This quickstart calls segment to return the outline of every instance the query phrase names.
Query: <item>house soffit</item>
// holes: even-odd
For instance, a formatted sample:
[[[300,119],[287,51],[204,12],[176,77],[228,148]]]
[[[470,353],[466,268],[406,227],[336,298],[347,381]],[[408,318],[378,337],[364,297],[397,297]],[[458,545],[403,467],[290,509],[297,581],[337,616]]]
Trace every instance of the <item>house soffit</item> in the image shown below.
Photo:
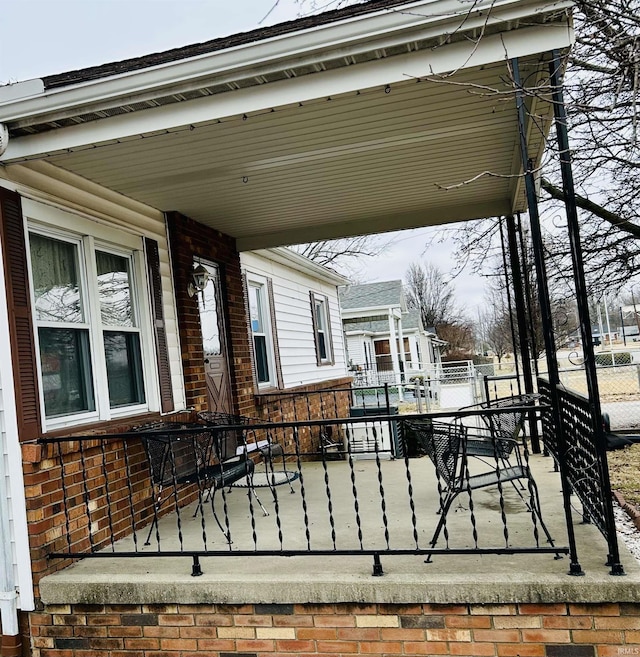
[[[425,40],[405,41],[383,50],[360,48],[361,61],[353,55],[317,61],[306,73],[301,71],[286,79],[252,78],[251,86],[228,86],[209,95],[183,96],[175,102],[150,108],[129,112],[122,104],[113,116],[108,107],[78,121],[81,115],[61,117],[45,125],[10,120],[11,137],[3,160],[8,164],[44,160],[52,176],[60,168],[161,211],[175,210],[236,238],[239,250],[258,249],[316,240],[408,228],[503,214],[525,208],[524,196],[513,180],[519,173],[515,103],[509,90],[505,53],[519,57],[527,80],[535,85],[547,72],[542,52],[568,46],[571,36],[564,10],[552,15],[535,15],[533,25],[500,24],[507,34],[485,35],[474,48],[468,39],[434,48]],[[541,159],[550,108],[538,107],[536,128],[529,133],[529,150],[534,160]],[[433,75],[430,61],[440,68]]]

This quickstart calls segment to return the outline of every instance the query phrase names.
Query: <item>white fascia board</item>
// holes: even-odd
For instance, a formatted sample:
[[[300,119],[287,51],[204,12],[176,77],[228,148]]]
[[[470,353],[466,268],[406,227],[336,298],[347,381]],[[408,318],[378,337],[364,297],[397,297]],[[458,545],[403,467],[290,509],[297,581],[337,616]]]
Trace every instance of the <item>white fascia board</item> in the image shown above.
[[[280,247],[253,251],[255,254],[283,265],[303,272],[313,277],[338,286],[342,286],[350,284],[350,279],[314,262],[308,258],[289,249]]]
[[[383,306],[375,306],[347,309],[341,307],[341,311],[343,319],[351,319],[362,318],[365,322],[369,317],[383,314],[386,315],[390,314],[395,308],[399,308],[399,306],[389,305]]]
[[[390,47],[402,43],[484,26],[487,22],[486,14],[490,11],[490,23],[515,21],[539,13],[549,12],[549,4],[543,0],[482,0],[462,9],[458,0],[430,0],[410,3],[392,9],[350,18],[304,30],[129,72],[63,87],[26,98],[15,99],[15,90],[6,92],[8,99],[3,98],[3,91],[0,87],[0,123],[30,117],[42,117],[69,109],[98,104],[111,105],[119,99],[125,101],[196,88],[205,80],[223,76],[255,75],[330,57],[333,50],[336,56],[347,56],[359,51]],[[571,0],[561,0],[553,6],[555,11],[573,6]],[[33,89],[42,81],[32,80]]]
[[[463,68],[479,66],[556,49],[567,48],[571,43],[571,30],[567,23],[559,25],[541,25],[485,37],[478,43],[463,41],[432,50],[416,51],[384,59],[211,96],[102,119],[66,128],[60,128],[39,134],[10,139],[7,149],[0,161],[8,162],[17,161],[104,143],[113,143],[123,139],[183,128],[190,125],[205,124],[220,119],[362,90],[445,73]]]

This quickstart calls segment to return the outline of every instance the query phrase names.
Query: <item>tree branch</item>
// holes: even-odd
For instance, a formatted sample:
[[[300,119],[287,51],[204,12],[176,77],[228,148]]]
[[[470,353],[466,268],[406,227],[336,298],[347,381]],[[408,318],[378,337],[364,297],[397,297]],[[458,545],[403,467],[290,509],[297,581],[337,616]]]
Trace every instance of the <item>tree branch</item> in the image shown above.
[[[601,219],[607,222],[616,228],[629,234],[640,240],[640,227],[628,220],[624,219],[619,215],[582,196],[576,194],[576,204],[582,209],[590,212]],[[541,179],[541,186],[552,198],[564,201],[565,197],[562,189],[543,177]]]

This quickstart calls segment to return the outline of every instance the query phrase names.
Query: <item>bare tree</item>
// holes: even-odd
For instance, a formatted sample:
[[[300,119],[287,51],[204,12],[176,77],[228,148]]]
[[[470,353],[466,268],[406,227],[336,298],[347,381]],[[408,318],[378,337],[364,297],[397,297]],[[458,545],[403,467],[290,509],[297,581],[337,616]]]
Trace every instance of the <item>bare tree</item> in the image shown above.
[[[512,319],[505,293],[504,286],[493,285],[488,291],[485,296],[484,310],[479,313],[479,331],[483,342],[496,356],[500,365],[506,355],[513,351]]]
[[[392,236],[363,235],[332,240],[327,240],[291,246],[292,250],[308,258],[316,263],[347,275],[352,275],[357,272],[358,265],[361,264],[363,258],[369,258],[378,256],[386,249],[392,245],[396,238]]]
[[[445,352],[442,360],[449,361],[469,360],[473,358],[475,343],[475,334],[472,324],[465,319],[460,319],[454,322],[441,324],[437,327],[438,337],[446,341]]]
[[[474,332],[471,324],[457,307],[455,303],[454,292],[451,282],[446,279],[444,273],[435,265],[428,263],[423,266],[419,263],[412,263],[407,271],[405,288],[408,306],[420,311],[422,323],[425,328],[433,327],[439,337],[447,342],[445,349],[445,360],[461,360],[470,358],[473,354],[474,344]]]
[[[419,310],[424,328],[435,327],[447,323],[451,323],[458,318],[454,302],[454,291],[441,270],[435,265],[428,263],[423,266],[419,263],[412,263],[405,274],[407,303],[410,308]]]

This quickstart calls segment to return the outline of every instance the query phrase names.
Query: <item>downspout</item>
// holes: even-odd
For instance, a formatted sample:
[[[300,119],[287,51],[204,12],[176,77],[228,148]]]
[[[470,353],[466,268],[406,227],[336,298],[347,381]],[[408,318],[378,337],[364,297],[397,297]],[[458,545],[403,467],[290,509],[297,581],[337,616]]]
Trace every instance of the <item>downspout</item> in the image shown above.
[[[0,547],[1,556],[0,567],[0,623],[2,630],[2,643],[3,647],[0,654],[5,655],[4,647],[6,635],[15,636],[19,634],[17,600],[17,596],[14,578],[14,568],[12,556],[11,533],[9,518],[8,499],[8,492],[6,488],[6,475],[4,464],[4,449],[0,448],[0,535],[2,543]]]
[[[8,473],[6,472],[4,455],[6,451],[4,443],[0,432],[0,566],[0,624],[2,631],[2,645],[0,652],[1,656],[19,654],[11,649],[16,647],[16,643],[7,637],[15,637],[19,635],[17,596],[14,578],[14,570],[9,509],[8,505],[9,493],[7,489],[7,481]],[[2,383],[0,379],[0,396],[2,393]]]
[[[0,122],[0,156],[2,156],[6,150],[8,146],[9,138],[9,134],[8,129],[6,125]]]

